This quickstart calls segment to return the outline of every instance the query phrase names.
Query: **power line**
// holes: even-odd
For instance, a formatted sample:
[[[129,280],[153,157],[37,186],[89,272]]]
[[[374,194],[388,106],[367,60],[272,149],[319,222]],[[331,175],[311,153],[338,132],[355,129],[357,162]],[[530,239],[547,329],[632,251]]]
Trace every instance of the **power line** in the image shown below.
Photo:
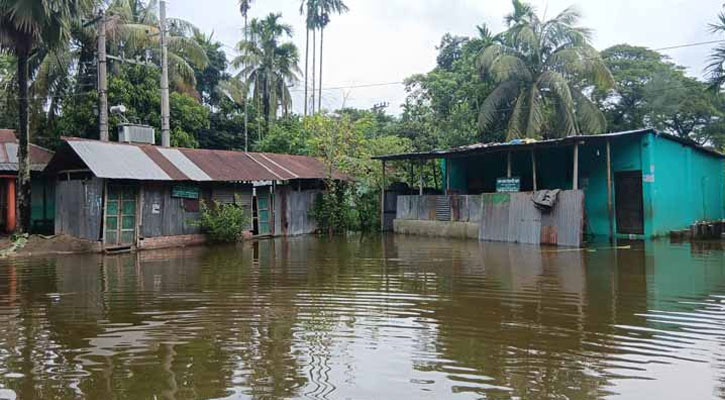
[[[722,40],[715,40],[699,42],[690,43],[670,46],[667,47],[655,48],[651,50],[655,51],[662,51],[676,49],[705,45],[719,43],[724,43],[725,41],[725,40],[720,39]]]

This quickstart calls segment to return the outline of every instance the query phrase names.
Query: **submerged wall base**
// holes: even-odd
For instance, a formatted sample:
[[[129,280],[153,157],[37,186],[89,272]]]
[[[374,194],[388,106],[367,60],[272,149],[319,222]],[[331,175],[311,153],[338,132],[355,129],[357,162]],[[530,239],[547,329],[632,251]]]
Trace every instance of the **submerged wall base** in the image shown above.
[[[206,236],[202,234],[191,234],[187,235],[179,235],[169,236],[149,237],[139,240],[138,249],[144,250],[149,249],[157,249],[175,247],[191,246],[205,244],[207,241]]]
[[[466,239],[478,239],[479,235],[479,223],[475,222],[442,221],[424,220],[407,220],[397,219],[393,221],[394,233],[438,237],[444,237]]]

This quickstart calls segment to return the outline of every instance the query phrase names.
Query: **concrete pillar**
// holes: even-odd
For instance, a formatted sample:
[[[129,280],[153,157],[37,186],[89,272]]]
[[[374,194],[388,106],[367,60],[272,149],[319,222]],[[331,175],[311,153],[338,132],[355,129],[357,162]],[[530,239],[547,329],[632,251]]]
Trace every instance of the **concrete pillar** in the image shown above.
[[[8,233],[14,232],[16,228],[16,183],[14,178],[6,179],[6,202],[7,206],[6,215],[6,224],[5,228]]]

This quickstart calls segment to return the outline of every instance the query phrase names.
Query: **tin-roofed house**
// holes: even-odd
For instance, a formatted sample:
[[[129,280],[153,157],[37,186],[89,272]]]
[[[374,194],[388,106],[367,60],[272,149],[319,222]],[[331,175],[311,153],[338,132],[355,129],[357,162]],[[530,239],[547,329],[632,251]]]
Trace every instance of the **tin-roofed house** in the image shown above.
[[[31,175],[31,221],[30,231],[34,233],[52,233],[53,229],[54,207],[54,183],[47,181],[41,173],[53,156],[53,152],[49,150],[31,143],[29,152]],[[6,233],[14,232],[16,228],[17,202],[18,146],[15,131],[7,129],[0,129],[0,229]]]
[[[106,142],[75,138],[66,138],[45,170],[57,178],[55,232],[93,241],[101,241],[106,249],[163,247],[203,241],[198,224],[200,201],[238,204],[252,215],[249,230],[257,236],[284,236],[311,233],[316,230],[316,224],[309,212],[328,175],[328,170],[322,162],[311,157],[265,153],[158,147],[150,144]],[[344,179],[343,175],[335,173],[332,179]]]
[[[507,143],[476,144],[448,150],[377,157],[384,163],[401,162],[423,163],[442,159],[442,195],[425,195],[421,186],[419,196],[398,196],[396,200],[386,200],[381,220],[385,228],[403,232],[434,233],[457,232],[464,236],[487,240],[580,246],[586,236],[637,238],[651,238],[682,230],[699,221],[718,221],[725,218],[725,156],[714,149],[702,146],[690,140],[649,129],[596,135],[586,135],[539,141],[520,140]],[[539,205],[532,193],[543,191],[556,191],[559,202],[547,207]]]

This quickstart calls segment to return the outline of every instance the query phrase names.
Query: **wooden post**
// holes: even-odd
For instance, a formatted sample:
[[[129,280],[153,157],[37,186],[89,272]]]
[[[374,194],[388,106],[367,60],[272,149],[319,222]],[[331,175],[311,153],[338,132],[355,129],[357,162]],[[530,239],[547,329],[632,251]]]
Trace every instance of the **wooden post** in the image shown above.
[[[532,148],[531,153],[532,167],[532,171],[533,191],[536,192],[537,190],[537,171],[536,164],[535,149]]]
[[[445,159],[446,163],[446,167],[445,170],[446,179],[444,195],[448,195],[450,190],[450,170],[451,166],[449,157]]]
[[[511,153],[510,150],[507,154],[507,178],[511,178],[512,172],[512,167],[511,163],[512,163],[511,157]]]
[[[7,182],[6,199],[7,208],[6,213],[6,232],[11,233],[15,231],[16,227],[16,189],[15,178],[9,178],[5,181]]]
[[[418,162],[420,170],[419,171],[419,196],[422,196],[423,194],[423,187],[424,183],[423,174],[423,167],[424,165],[422,160],[421,160]]]
[[[609,224],[610,240],[614,240],[614,219],[613,210],[612,187],[612,178],[611,155],[611,150],[610,141],[611,140],[607,139],[606,144],[606,153],[607,175],[607,204],[608,210]]]
[[[433,174],[432,172],[433,182],[433,186],[437,191],[438,187],[437,170],[438,170],[437,165],[437,160],[435,159],[430,160],[433,162],[432,168]]]
[[[573,181],[572,186],[573,190],[578,190],[578,159],[579,147],[578,149],[579,144],[578,141],[574,143],[573,154]]]
[[[382,176],[381,199],[381,232],[385,232],[385,200],[386,178],[386,161],[382,159]]]

